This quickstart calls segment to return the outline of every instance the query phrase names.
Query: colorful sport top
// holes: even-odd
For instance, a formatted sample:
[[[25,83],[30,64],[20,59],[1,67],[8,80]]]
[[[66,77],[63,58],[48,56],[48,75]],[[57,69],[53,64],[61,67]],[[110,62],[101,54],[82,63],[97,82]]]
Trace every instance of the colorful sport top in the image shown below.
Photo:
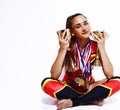
[[[76,55],[74,55],[75,59],[75,64],[73,65],[77,66],[73,68],[78,68],[74,71],[69,71],[69,70],[65,72],[65,74],[63,78],[63,80],[66,80],[69,85],[79,92],[86,92],[88,88],[89,84],[93,83],[94,81],[93,77],[92,76],[92,71],[91,73],[92,66],[96,58],[97,47],[97,43],[91,40],[90,40],[84,49],[80,50],[80,46],[77,42],[75,45],[75,49],[76,49],[74,54]],[[71,51],[68,51],[67,54],[67,56],[69,60],[73,58]],[[70,68],[72,67],[67,67]]]

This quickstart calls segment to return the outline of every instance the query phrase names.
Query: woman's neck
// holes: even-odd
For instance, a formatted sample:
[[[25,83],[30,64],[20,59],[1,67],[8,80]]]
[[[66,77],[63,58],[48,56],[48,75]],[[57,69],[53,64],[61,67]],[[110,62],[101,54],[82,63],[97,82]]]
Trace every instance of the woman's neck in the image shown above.
[[[86,39],[77,39],[78,44],[79,44],[81,49],[85,48],[85,47],[89,41],[91,39],[88,38]]]

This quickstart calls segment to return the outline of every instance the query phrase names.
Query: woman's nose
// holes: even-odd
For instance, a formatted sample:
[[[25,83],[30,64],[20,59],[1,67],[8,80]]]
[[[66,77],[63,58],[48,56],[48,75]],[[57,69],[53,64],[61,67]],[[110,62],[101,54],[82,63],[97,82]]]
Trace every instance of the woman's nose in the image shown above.
[[[87,29],[87,27],[86,26],[82,26],[82,31],[86,31]]]

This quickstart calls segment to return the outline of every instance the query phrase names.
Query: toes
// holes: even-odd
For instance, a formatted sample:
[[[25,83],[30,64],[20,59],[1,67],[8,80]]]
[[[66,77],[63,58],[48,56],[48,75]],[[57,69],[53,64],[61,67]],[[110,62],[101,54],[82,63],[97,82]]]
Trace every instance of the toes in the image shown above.
[[[60,100],[57,102],[57,106],[58,110],[61,110],[67,108],[72,107],[72,101],[69,99],[64,99]]]
[[[105,101],[98,101],[98,106],[102,106],[104,102]]]
[[[91,103],[99,106],[102,106],[104,102],[105,101],[102,100],[98,101],[94,101]]]

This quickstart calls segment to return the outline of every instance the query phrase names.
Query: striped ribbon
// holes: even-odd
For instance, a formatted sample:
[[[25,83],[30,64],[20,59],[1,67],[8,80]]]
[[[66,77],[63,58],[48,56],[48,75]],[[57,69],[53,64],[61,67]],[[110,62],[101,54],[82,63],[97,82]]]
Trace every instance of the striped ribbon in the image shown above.
[[[84,78],[86,78],[90,72],[90,61],[91,49],[91,45],[89,41],[88,43],[84,49],[80,50],[80,46],[77,42],[76,45],[76,63],[79,68],[80,69],[81,69],[84,74]]]

